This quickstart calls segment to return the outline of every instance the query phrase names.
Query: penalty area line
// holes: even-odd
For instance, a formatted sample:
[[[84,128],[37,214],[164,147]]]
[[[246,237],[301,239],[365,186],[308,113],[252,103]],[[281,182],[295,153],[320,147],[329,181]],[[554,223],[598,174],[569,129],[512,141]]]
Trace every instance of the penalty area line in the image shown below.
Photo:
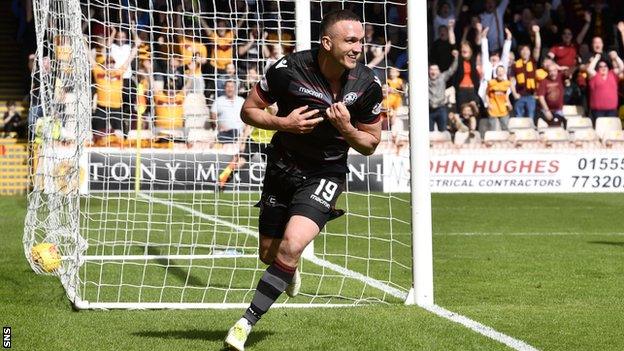
[[[440,306],[433,304],[435,305],[418,305],[421,307],[438,316],[459,324],[486,337],[499,342],[513,349],[520,351],[539,351],[539,350],[523,341],[502,333],[490,327],[473,320],[467,317],[448,310]]]

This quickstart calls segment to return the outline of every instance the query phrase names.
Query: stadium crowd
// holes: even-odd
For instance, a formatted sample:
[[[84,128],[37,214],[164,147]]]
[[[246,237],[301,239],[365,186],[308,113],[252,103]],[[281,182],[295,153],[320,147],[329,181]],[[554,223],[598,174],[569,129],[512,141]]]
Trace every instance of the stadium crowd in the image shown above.
[[[133,2],[110,0],[109,7],[84,5],[82,30],[87,42],[92,76],[93,110],[91,124],[94,142],[109,143],[111,134],[125,139],[137,129],[179,140],[191,140],[217,145],[240,142],[244,127],[239,115],[244,98],[269,67],[283,56],[293,51],[295,44],[294,1],[231,1],[227,2],[158,0]],[[375,72],[383,84],[386,95],[384,128],[389,129],[401,123],[395,116],[405,101],[403,77],[406,66],[406,47],[392,44],[406,41],[406,6],[398,4],[347,2],[346,6],[366,19],[366,44],[360,59]],[[65,35],[56,35],[48,39],[39,68],[34,63],[34,28],[29,13],[16,11],[20,17],[18,34],[27,47],[30,69],[49,70],[53,61],[58,75],[70,76],[69,62],[76,45]],[[323,14],[339,7],[339,3],[322,3],[312,1],[312,22],[319,22]],[[61,86],[56,100],[75,101],[70,84],[64,84],[68,79],[55,79]],[[30,122],[34,124],[41,112],[35,99],[30,112]],[[35,77],[32,98],[37,99],[40,84]],[[31,0],[15,0],[26,9]],[[318,28],[313,24],[311,37],[318,38]],[[394,23],[395,29],[387,30],[386,23]]]
[[[93,113],[92,126],[94,141],[104,140],[115,131],[123,140],[137,128],[178,140],[195,140],[217,145],[240,142],[244,127],[238,116],[242,100],[271,64],[295,49],[295,31],[294,2],[242,0],[223,2],[181,0],[110,0],[107,7],[84,4],[82,29],[86,39],[92,70]],[[567,127],[566,105],[577,106],[574,114],[590,117],[594,127],[598,117],[624,116],[624,64],[621,58],[624,53],[624,9],[615,0],[428,0],[429,22],[429,131],[469,133],[469,140],[481,140],[488,131],[513,129],[519,123],[513,119],[528,118],[533,126]],[[328,11],[343,6],[360,15],[365,23],[364,49],[360,58],[380,79],[385,97],[382,111],[384,135],[393,150],[407,143],[407,57],[406,4],[405,0],[389,2],[311,1],[312,39],[319,37],[315,23]],[[30,0],[14,0],[14,12],[19,19],[17,33],[30,69],[50,70],[50,62],[55,62],[57,72],[68,72],[64,67],[76,45],[61,34],[48,39],[38,68],[34,63],[35,39]],[[37,101],[40,82],[35,79],[30,85],[33,91],[28,123],[33,124],[41,114]],[[72,87],[66,84],[57,95],[59,100],[72,101]],[[5,126],[15,129],[16,118]]]
[[[510,118],[529,118],[536,125],[542,124],[548,127],[565,128],[568,120],[564,109],[566,105],[577,106],[573,115],[589,117],[594,128],[598,117],[624,117],[624,64],[621,58],[624,52],[624,10],[618,1],[602,0],[555,0],[549,1],[499,0],[470,1],[454,0],[430,0],[429,5],[429,111],[430,130],[470,132],[483,137],[487,130],[509,130]]]

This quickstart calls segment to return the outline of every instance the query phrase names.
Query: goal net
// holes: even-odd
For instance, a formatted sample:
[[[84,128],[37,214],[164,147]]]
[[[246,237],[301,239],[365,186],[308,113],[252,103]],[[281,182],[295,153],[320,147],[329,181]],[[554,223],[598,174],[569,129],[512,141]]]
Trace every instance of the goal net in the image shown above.
[[[406,94],[406,1],[308,1],[36,0],[34,6],[37,34],[37,50],[33,73],[31,114],[37,118],[30,131],[32,182],[24,235],[24,251],[35,272],[58,275],[69,297],[78,308],[218,308],[247,306],[266,266],[258,260],[257,208],[264,170],[264,156],[246,145],[245,140],[267,141],[271,133],[245,128],[235,109],[270,65],[288,53],[317,46],[321,17],[335,8],[349,8],[362,17],[367,32],[362,59],[380,79],[385,91],[383,140],[375,155],[366,157],[350,152],[346,188],[337,205],[347,214],[329,223],[301,258],[302,293],[294,299],[281,297],[280,306],[325,306],[404,302],[412,285],[412,246]],[[46,270],[32,258],[31,249],[39,243],[55,244],[61,257],[60,267]]]

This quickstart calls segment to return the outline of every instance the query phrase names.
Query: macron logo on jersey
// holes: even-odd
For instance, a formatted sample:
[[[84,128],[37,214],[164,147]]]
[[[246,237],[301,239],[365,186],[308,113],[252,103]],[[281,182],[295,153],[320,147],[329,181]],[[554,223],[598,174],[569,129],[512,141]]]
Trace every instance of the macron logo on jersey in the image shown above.
[[[324,99],[324,95],[322,93],[308,89],[304,87],[299,87],[298,91],[306,94],[311,95],[320,99]]]
[[[281,68],[287,67],[287,60],[285,59],[281,59],[280,62],[279,60],[275,66],[276,69]]]

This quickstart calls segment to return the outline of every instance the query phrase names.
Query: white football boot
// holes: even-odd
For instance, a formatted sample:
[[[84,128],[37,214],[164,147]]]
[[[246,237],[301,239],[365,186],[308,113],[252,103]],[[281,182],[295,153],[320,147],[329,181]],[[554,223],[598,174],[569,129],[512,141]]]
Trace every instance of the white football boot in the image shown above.
[[[246,319],[242,318],[236,322],[234,326],[230,328],[227,336],[224,342],[224,347],[228,350],[244,351],[244,346],[249,334],[251,330],[251,326]]]

